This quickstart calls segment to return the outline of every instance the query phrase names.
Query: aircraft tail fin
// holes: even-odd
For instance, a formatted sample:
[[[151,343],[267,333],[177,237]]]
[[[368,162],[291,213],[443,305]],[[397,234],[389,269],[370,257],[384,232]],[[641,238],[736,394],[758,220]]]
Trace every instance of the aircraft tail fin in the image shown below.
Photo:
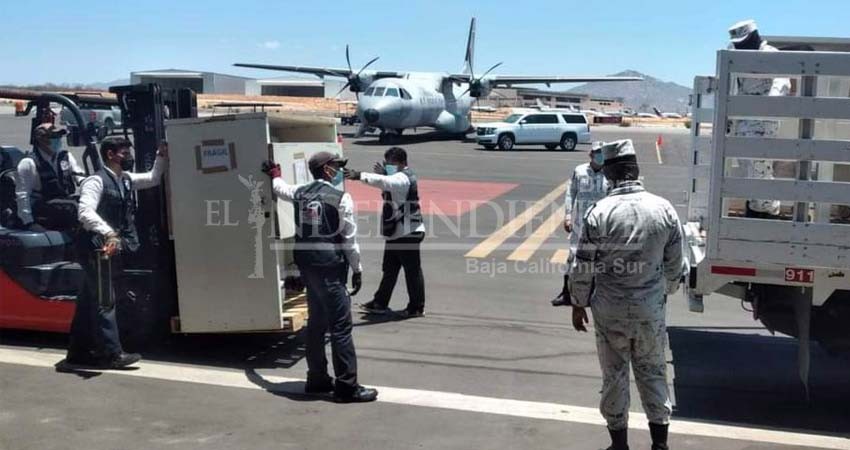
[[[476,23],[476,19],[474,16],[471,20],[466,48],[466,52],[465,56],[463,72],[465,74],[473,74],[474,54],[475,43]]]
[[[653,107],[653,110],[657,116],[662,117],[663,117],[663,113],[656,107]]]

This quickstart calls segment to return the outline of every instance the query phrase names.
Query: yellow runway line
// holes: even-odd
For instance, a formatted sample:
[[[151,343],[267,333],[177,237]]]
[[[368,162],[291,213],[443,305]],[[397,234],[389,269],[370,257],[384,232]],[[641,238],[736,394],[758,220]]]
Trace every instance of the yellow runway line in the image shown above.
[[[501,228],[492,234],[485,240],[480,243],[465,255],[466,258],[485,258],[508,239],[512,235],[522,228],[546,207],[550,203],[565,193],[566,189],[566,183],[561,183],[558,187],[517,216]]]
[[[566,264],[570,253],[570,249],[560,249],[555,252],[550,260],[550,263],[555,264]]]
[[[563,206],[556,211],[538,228],[517,248],[506,258],[511,261],[527,261],[540,247],[559,227],[563,222],[565,211]]]

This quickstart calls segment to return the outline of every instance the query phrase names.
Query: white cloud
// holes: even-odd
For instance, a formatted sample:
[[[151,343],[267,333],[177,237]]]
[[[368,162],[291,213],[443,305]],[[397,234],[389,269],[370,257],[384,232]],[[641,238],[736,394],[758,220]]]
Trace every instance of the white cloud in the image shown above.
[[[261,47],[266,48],[264,49],[274,50],[280,47],[281,43],[279,41],[275,40],[270,40],[272,41],[266,41],[261,44]]]

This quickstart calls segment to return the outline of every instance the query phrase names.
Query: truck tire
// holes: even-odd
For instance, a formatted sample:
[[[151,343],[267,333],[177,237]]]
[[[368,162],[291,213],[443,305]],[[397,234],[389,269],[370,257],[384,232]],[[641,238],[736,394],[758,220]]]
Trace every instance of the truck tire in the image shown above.
[[[513,135],[509,133],[505,133],[500,135],[498,139],[498,149],[505,151],[509,151],[513,149],[515,144],[515,139]]]
[[[565,133],[562,137],[560,143],[560,147],[565,151],[571,151],[575,150],[577,143],[577,138],[576,134],[572,133]]]

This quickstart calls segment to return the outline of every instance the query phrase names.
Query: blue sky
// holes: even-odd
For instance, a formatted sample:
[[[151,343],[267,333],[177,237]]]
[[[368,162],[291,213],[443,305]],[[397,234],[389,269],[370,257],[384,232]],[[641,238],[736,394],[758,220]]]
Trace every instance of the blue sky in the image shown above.
[[[345,67],[344,47],[351,44],[353,64],[363,64],[374,56],[382,57],[372,68],[425,71],[458,71],[461,67],[469,18],[478,17],[476,67],[479,72],[500,61],[505,63],[496,73],[552,75],[604,75],[630,68],[667,80],[690,86],[694,75],[714,73],[714,51],[726,45],[726,30],[735,20],[756,18],[764,34],[850,37],[845,21],[850,15],[850,3],[845,0],[801,1],[670,1],[666,0],[546,1],[364,1],[354,2],[229,0],[187,1],[147,0],[143,2],[42,0],[36,4],[19,0],[4,0],[0,12],[3,22],[0,38],[0,84],[102,82],[129,77],[129,71],[168,68],[207,70],[257,77],[272,77],[284,74],[231,67],[232,62],[314,65]]]

